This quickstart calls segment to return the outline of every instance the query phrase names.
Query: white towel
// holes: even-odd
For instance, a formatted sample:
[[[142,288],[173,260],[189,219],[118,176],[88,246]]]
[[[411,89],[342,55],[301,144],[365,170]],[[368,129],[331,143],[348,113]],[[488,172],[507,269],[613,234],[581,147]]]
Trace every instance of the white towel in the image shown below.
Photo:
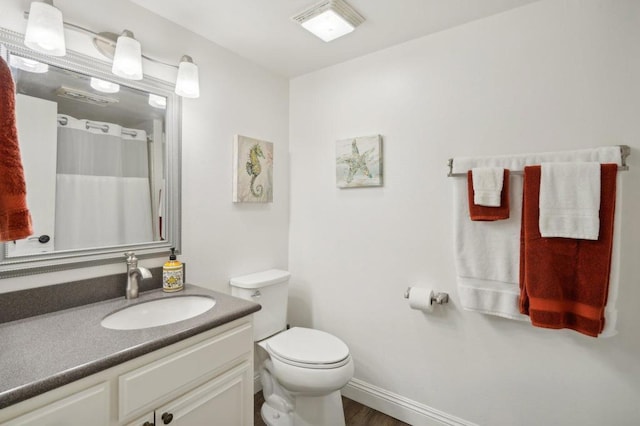
[[[519,263],[522,187],[522,176],[512,175],[510,182],[510,196],[512,211],[509,219],[492,222],[475,222],[469,220],[467,204],[467,180],[463,178],[454,178],[454,212],[455,236],[454,240],[458,290],[461,305],[464,309],[514,319],[529,321],[529,317],[521,314],[518,307],[519,289]],[[482,157],[458,157],[454,159],[452,173],[465,173],[475,167],[497,167],[509,169],[513,171],[523,170],[524,166],[551,162],[590,161],[621,164],[620,147],[607,147],[583,150],[508,156]],[[616,263],[612,259],[612,277],[605,315],[606,318],[602,338],[606,331],[615,335],[615,307],[613,303],[617,294],[617,282],[613,279],[617,269]],[[618,238],[614,232],[614,260],[617,252],[616,242]],[[607,330],[611,325],[614,330]],[[616,212],[620,210],[617,205]]]
[[[616,198],[615,203],[613,243],[612,251],[610,276],[607,301],[604,312],[605,320],[604,327],[601,333],[598,337],[603,338],[615,336],[617,333],[617,309],[616,305],[617,301],[620,277],[620,249],[622,210],[622,191],[623,193],[621,173],[618,173],[616,183]]]
[[[539,222],[539,228],[542,237],[559,237],[576,239],[597,240],[599,233],[600,183],[601,170],[599,162],[575,162],[573,163],[541,163],[541,173],[539,203],[540,207]]]
[[[480,167],[476,168],[472,168],[472,177],[474,196],[474,204],[482,206],[493,207],[500,207],[501,203],[501,194],[503,186],[504,172],[504,168],[494,167]]]
[[[454,214],[455,218],[455,241],[456,265],[458,280],[458,289],[461,305],[464,309],[508,318],[529,321],[528,316],[520,314],[518,306],[519,292],[519,256],[522,188],[523,183],[522,176],[513,176],[510,181],[511,210],[509,219],[492,222],[469,221],[467,204],[468,200],[467,179],[455,178]]]

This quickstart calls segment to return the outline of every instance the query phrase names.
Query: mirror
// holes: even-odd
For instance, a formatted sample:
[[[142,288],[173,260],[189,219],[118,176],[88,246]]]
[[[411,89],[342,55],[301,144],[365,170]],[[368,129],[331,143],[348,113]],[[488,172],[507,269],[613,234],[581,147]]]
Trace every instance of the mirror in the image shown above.
[[[135,251],[140,258],[167,253],[169,247],[180,247],[179,189],[180,185],[180,99],[173,91],[173,84],[149,77],[139,81],[126,80],[111,74],[110,64],[71,51],[61,58],[45,56],[24,47],[21,34],[0,29],[0,53],[10,66],[16,85],[16,116],[21,153],[27,187],[27,200],[33,221],[34,235],[26,239],[3,244],[0,259],[0,278],[61,269],[122,261],[124,251]]]

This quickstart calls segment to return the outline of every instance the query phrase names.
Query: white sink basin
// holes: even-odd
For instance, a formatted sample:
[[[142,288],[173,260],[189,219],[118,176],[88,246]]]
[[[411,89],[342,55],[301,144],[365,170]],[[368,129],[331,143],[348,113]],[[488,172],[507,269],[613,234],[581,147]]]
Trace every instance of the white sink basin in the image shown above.
[[[142,329],[169,324],[188,319],[204,313],[210,309],[215,305],[215,299],[204,296],[179,296],[153,300],[137,304],[117,311],[105,317],[101,322],[102,326],[109,329],[124,330]]]

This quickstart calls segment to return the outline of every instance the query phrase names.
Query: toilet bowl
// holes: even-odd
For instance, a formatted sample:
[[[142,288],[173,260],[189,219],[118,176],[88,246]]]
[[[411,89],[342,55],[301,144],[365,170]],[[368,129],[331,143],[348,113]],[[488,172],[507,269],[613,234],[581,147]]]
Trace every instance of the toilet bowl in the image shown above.
[[[262,363],[260,371],[266,408],[261,411],[263,419],[270,426],[289,424],[293,426],[318,426],[325,425],[337,426],[344,425],[344,419],[340,391],[352,377],[354,372],[354,365],[347,346],[338,338],[328,333],[312,329],[297,327],[277,334],[257,343],[267,356]],[[288,416],[290,423],[283,423]]]
[[[230,281],[233,295],[260,303],[263,308],[254,315],[254,340],[257,344],[256,358],[259,364],[259,370],[265,402],[261,409],[262,418],[268,426],[344,426],[345,422],[340,391],[354,375],[354,364],[347,345],[337,337],[319,330],[297,327],[286,329],[287,286],[289,275],[288,271],[270,270],[263,272],[235,278]]]

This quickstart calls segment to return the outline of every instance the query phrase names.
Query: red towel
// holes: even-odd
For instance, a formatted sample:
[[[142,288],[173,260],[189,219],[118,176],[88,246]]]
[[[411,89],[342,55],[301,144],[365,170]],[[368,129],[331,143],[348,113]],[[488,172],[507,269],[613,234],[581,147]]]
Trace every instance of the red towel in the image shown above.
[[[26,197],[26,188],[18,141],[15,114],[15,87],[10,70],[5,61],[0,58],[0,241],[10,241],[25,238],[33,233],[30,213],[27,208]]]
[[[471,170],[467,172],[468,190],[468,201],[470,217],[472,221],[493,221],[507,219],[509,218],[509,179],[510,173],[508,169],[504,169],[503,186],[501,194],[501,203],[499,207],[492,207],[482,206],[474,204],[473,178]]]
[[[539,229],[539,198],[541,167],[537,166],[525,167],[521,235],[520,262],[520,312],[529,315],[534,326],[556,329],[567,328],[596,338],[604,326],[604,310],[607,300],[611,263],[616,186],[617,164],[602,164],[601,169],[601,185],[600,228],[598,240],[583,240],[563,238],[542,238]]]

